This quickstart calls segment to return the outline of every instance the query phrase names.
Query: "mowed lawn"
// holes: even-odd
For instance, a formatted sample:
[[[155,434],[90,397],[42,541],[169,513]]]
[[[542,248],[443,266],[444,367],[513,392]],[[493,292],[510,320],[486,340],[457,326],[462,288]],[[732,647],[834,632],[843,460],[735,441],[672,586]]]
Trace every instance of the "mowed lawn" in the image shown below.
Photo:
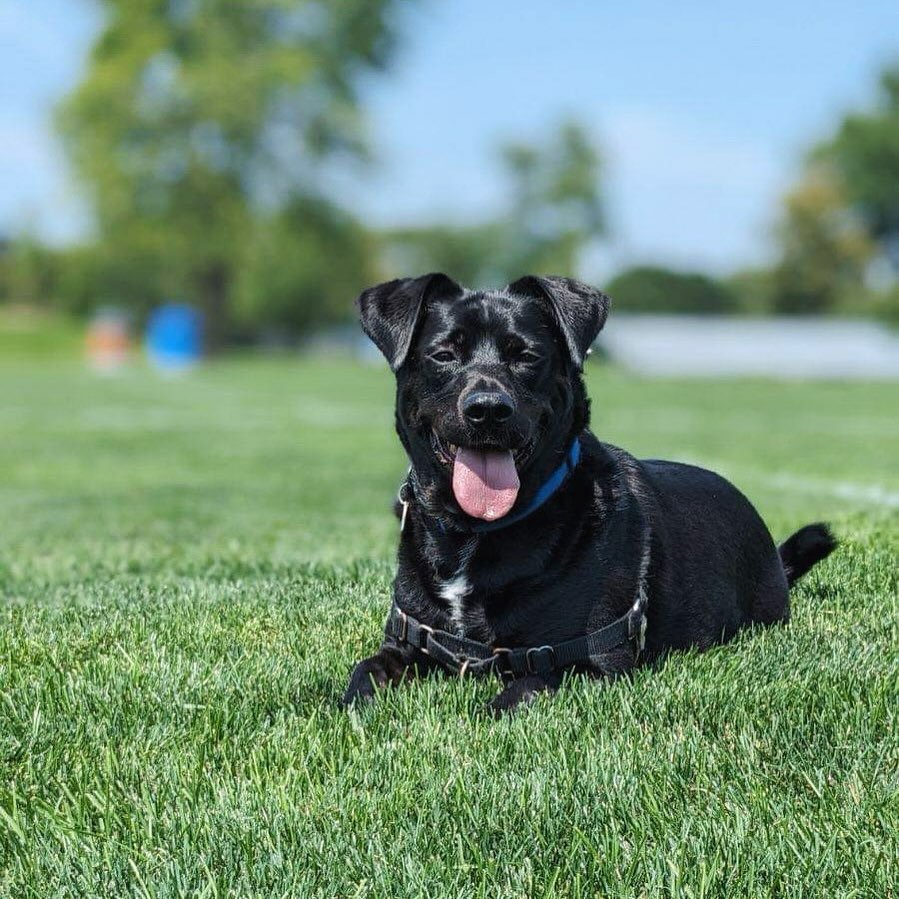
[[[638,454],[678,458],[720,469],[754,501],[779,539],[813,519],[831,520],[844,545],[795,590],[791,625],[749,634],[703,655],[687,653],[613,684],[573,680],[552,700],[498,723],[477,714],[498,686],[488,681],[431,680],[385,696],[375,707],[348,715],[337,704],[353,662],[376,648],[388,605],[397,527],[389,508],[405,464],[392,432],[392,384],[383,368],[285,359],[223,361],[168,381],[143,368],[101,379],[74,363],[0,362],[0,894],[16,897],[90,896],[501,897],[769,896],[894,897],[899,894],[899,613],[896,572],[899,501],[899,390],[893,385],[646,381],[596,365],[589,370],[596,433]]]

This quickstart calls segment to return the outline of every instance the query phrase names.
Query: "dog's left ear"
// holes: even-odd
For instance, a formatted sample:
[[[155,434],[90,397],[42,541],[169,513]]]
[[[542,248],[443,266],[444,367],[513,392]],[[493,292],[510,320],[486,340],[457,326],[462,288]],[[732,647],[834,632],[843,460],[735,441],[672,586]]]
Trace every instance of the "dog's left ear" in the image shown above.
[[[394,372],[400,368],[406,359],[413,340],[414,333],[427,299],[441,295],[461,295],[462,287],[443,273],[432,273],[416,278],[403,278],[384,283],[364,290],[357,299],[363,329],[385,356]]]
[[[509,285],[505,290],[511,294],[530,296],[548,301],[552,313],[563,335],[572,360],[577,367],[581,368],[591,345],[605,324],[610,305],[610,298],[599,290],[576,280],[558,276],[526,276]]]

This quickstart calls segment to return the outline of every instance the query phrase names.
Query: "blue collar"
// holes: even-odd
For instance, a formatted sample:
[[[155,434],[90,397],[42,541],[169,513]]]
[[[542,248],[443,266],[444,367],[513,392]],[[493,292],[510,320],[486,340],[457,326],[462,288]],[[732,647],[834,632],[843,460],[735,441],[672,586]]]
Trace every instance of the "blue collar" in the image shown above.
[[[581,455],[581,440],[576,436],[562,464],[553,471],[537,492],[527,507],[514,515],[504,517],[491,522],[480,522],[468,526],[466,530],[472,533],[483,533],[498,530],[513,525],[529,516],[547,502],[558,490],[577,466]],[[410,487],[408,478],[401,486],[398,496],[399,503],[402,505],[401,530],[404,530],[409,503],[408,492]]]
[[[581,453],[581,446],[579,438],[575,438],[562,464],[554,470],[540,488],[528,506],[514,515],[501,518],[491,522],[482,522],[470,526],[469,530],[474,533],[483,533],[501,529],[513,525],[529,516],[543,505],[555,494],[578,464]]]

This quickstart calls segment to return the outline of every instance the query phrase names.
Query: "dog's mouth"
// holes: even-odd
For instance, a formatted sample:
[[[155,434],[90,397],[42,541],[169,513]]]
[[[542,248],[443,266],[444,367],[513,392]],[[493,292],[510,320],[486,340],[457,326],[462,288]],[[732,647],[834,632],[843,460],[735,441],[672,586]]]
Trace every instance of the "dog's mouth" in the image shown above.
[[[438,460],[444,465],[450,467],[453,465],[458,446],[443,440],[436,431],[432,429],[430,435],[432,449]]]
[[[519,470],[528,462],[537,442],[536,437],[529,439],[517,447],[510,450],[499,446],[487,443],[476,446],[469,447],[469,449],[485,452],[510,452],[516,466]],[[461,447],[456,444],[444,440],[433,428],[430,435],[431,446],[435,456],[441,464],[449,468],[453,466],[457,453]]]
[[[518,469],[527,459],[533,447],[532,440],[513,450],[489,445],[470,446],[466,447],[446,442],[432,429],[431,441],[435,456],[445,466],[452,469],[452,487],[455,498],[462,510],[469,516],[489,521],[501,518],[509,512],[516,501],[520,486]]]

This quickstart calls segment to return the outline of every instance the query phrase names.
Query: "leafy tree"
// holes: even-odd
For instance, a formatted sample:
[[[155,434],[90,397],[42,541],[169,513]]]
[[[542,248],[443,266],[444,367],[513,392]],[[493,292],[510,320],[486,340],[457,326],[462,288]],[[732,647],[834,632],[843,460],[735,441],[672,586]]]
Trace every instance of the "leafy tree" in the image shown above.
[[[860,291],[866,267],[872,255],[872,243],[862,224],[849,206],[840,184],[836,182],[823,170],[812,168],[806,174],[805,179],[786,197],[784,216],[779,228],[781,258],[773,273],[773,311],[788,313],[820,313],[834,311],[849,292]]]
[[[366,154],[357,85],[360,72],[384,68],[395,39],[390,13],[398,0],[342,0],[338,3],[292,0],[101,0],[106,24],[92,51],[87,76],[60,109],[59,124],[71,160],[89,190],[106,261],[115,267],[123,298],[141,307],[168,293],[180,294],[202,305],[214,341],[225,335],[232,323],[237,274],[245,246],[258,244],[257,223],[271,220],[278,210],[289,207],[291,228],[315,243],[323,201],[316,195],[323,164],[336,158],[361,159]],[[307,284],[301,295],[304,302],[316,302]],[[301,209],[307,201],[310,212],[305,220]],[[313,319],[312,310],[298,318]]]
[[[508,244],[507,274],[512,278],[529,268],[536,271],[575,272],[578,268],[580,251],[592,240],[605,235],[606,225],[600,186],[600,157],[583,127],[574,122],[566,122],[546,145],[508,144],[501,148],[501,156],[510,185],[511,207],[507,216]]]
[[[695,272],[680,272],[657,266],[638,266],[624,271],[606,285],[606,290],[612,298],[614,309],[620,311],[648,313],[694,313],[701,314],[730,313],[736,311],[738,304],[737,295],[729,286],[704,274]]]
[[[383,235],[384,270],[392,273],[411,272],[444,271],[463,284],[474,285],[500,284],[510,279],[507,246],[508,233],[504,223],[491,221],[467,226],[440,225],[412,227],[396,229]]]
[[[895,267],[899,270],[899,65],[884,72],[880,82],[880,95],[873,110],[846,115],[833,138],[821,144],[814,152],[813,160],[825,164],[831,169],[845,196],[845,200],[860,217],[871,237],[882,245]]]
[[[429,226],[395,230],[385,235],[388,268],[393,271],[443,270],[468,284],[502,284],[528,271],[576,273],[583,249],[606,231],[600,187],[600,158],[584,129],[575,122],[564,123],[548,142],[538,145],[519,143],[503,145],[499,151],[500,167],[507,186],[505,206],[495,218],[468,226]]]
[[[31,237],[26,236],[3,246],[0,256],[0,300],[5,300],[13,303],[37,307],[46,305],[52,296],[58,269],[54,252]]]
[[[775,312],[774,303],[775,288],[774,283],[774,271],[769,267],[754,267],[739,270],[728,277],[725,282],[735,296],[740,312],[755,315],[769,314]]]
[[[815,313],[835,311],[865,312],[891,318],[899,318],[899,105],[899,67],[883,73],[879,100],[871,109],[846,115],[831,138],[819,144],[809,155],[800,183],[785,197],[782,217],[776,231],[782,254],[772,273],[772,304],[775,311]],[[881,273],[893,271],[879,288],[872,286],[871,274],[879,268]]]
[[[260,324],[286,334],[297,334],[323,324],[345,320],[351,307],[349,299],[357,294],[361,285],[373,282],[378,274],[374,267],[375,249],[372,236],[349,216],[330,204],[314,197],[297,198],[286,207],[260,223],[249,240],[235,284],[235,317],[238,325],[249,331]]]

